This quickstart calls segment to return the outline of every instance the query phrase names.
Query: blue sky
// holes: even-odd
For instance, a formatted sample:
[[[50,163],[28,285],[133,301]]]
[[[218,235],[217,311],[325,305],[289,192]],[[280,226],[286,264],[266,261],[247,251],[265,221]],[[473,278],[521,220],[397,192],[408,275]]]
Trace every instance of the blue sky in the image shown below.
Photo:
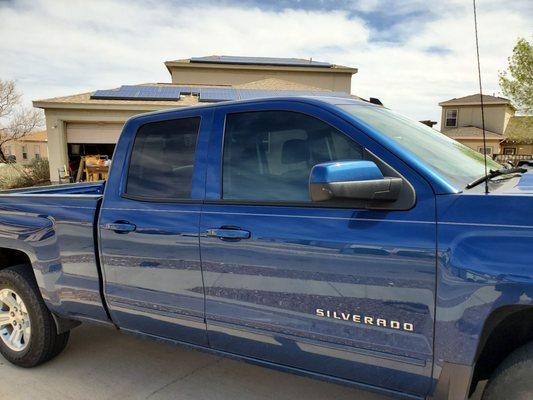
[[[439,101],[474,93],[477,89],[472,4],[469,0],[434,1],[430,0],[323,0],[295,1],[219,0],[215,1],[127,0],[0,0],[0,79],[14,79],[24,92],[26,101],[144,82],[170,82],[170,77],[162,62],[167,60],[215,54],[310,58],[359,68],[359,72],[353,77],[352,93],[364,97],[379,97],[387,106],[416,119],[439,119]],[[517,37],[532,38],[533,1],[527,0],[502,1],[478,0],[478,11],[483,79],[486,94],[498,94],[497,72],[504,69]]]

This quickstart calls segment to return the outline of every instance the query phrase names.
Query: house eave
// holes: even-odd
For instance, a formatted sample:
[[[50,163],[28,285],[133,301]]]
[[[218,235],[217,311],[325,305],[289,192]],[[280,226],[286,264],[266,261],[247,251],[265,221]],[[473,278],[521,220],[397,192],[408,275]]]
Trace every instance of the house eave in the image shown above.
[[[471,103],[467,102],[463,103],[454,103],[442,102],[437,104],[442,107],[468,106],[481,106],[481,102]],[[514,107],[511,103],[501,101],[503,102],[496,102],[484,103],[483,105],[484,107],[500,105],[505,105],[510,107],[514,109]]]
[[[181,105],[176,102],[176,104],[168,104],[168,105],[144,103],[134,104],[129,103],[121,104],[104,104],[68,102],[58,102],[37,100],[33,102],[33,106],[37,108],[46,109],[71,109],[110,110],[133,111],[155,111],[164,109],[184,107],[186,105]]]
[[[166,61],[164,63],[170,74],[172,68],[184,68],[207,69],[221,69],[244,70],[254,70],[261,71],[270,70],[283,71],[306,72],[332,73],[355,74],[359,71],[357,68],[341,66],[335,66],[331,68],[317,67],[307,66],[303,67],[295,66],[269,65],[258,65],[248,64],[244,65],[240,64],[216,63],[194,63],[175,61]]]

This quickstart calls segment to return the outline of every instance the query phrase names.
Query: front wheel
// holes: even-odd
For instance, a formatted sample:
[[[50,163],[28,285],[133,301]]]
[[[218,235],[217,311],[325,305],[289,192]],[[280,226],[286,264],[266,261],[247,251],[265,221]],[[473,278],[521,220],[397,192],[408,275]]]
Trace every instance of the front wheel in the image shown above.
[[[533,341],[516,350],[507,357],[496,370],[490,379],[482,398],[484,400],[526,400],[533,399]]]
[[[49,360],[57,355],[65,348],[69,336],[69,332],[58,335],[53,318],[43,301],[34,278],[27,265],[18,265],[0,271],[0,352],[9,362],[22,367],[33,367]]]

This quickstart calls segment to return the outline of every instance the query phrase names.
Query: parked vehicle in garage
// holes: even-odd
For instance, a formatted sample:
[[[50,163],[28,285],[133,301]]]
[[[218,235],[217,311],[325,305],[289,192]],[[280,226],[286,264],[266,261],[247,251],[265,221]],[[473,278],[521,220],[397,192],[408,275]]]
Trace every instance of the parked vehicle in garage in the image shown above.
[[[485,176],[484,156],[429,128],[376,105],[353,99],[297,97],[242,101],[139,115],[127,121],[115,151],[108,181],[4,192],[0,196],[0,352],[14,364],[29,368],[54,358],[66,345],[70,329],[82,321],[110,324],[121,330],[204,349],[268,366],[407,398],[466,399],[480,380],[489,379],[484,399],[533,397],[533,263],[533,174],[521,168],[506,168],[489,159],[487,169],[497,171]]]
[[[529,166],[533,166],[533,159],[528,159],[530,160],[522,160],[517,162],[517,165],[520,167]]]

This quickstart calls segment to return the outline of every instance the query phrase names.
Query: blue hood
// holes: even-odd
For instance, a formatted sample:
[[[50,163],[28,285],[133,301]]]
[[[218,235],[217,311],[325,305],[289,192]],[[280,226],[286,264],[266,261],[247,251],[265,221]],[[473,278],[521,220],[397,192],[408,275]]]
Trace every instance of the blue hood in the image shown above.
[[[530,169],[527,173],[523,174],[518,183],[516,187],[516,190],[523,193],[532,193],[533,195],[533,169]]]
[[[518,179],[514,178],[504,183],[498,188],[491,190],[491,193],[502,195],[524,196],[523,195],[529,196],[533,195],[533,169],[529,169],[529,171],[523,174]]]

